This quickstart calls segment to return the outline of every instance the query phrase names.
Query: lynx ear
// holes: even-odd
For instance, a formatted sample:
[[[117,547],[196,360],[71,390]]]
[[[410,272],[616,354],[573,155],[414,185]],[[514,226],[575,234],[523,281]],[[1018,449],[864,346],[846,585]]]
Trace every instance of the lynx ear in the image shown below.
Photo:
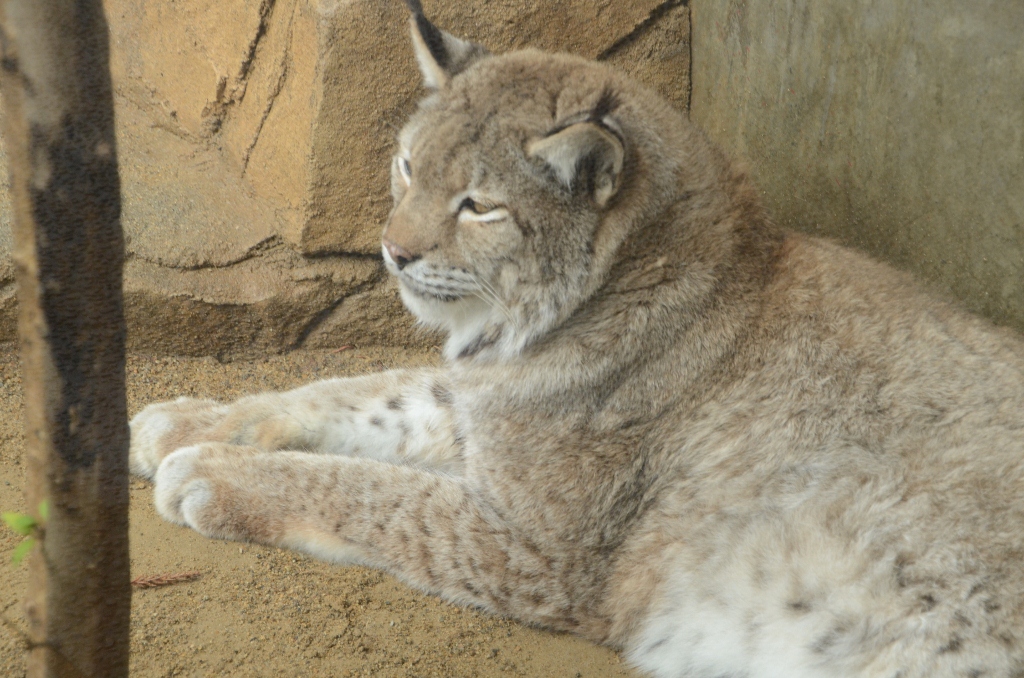
[[[485,47],[459,39],[439,29],[424,16],[420,0],[404,0],[411,13],[410,23],[413,46],[426,87],[433,89],[443,88],[451,78],[469,67],[472,63],[489,54]]]
[[[617,191],[625,154],[623,143],[617,133],[598,122],[588,120],[565,127],[541,139],[530,142],[526,149],[529,156],[540,158],[551,168],[562,183],[571,190],[583,186],[593,197],[598,206],[603,207]]]

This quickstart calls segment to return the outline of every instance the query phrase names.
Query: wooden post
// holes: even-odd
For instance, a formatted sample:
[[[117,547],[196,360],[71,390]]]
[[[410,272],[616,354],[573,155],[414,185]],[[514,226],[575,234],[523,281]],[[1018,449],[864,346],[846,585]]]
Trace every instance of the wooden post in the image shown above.
[[[128,511],[127,464],[128,433],[124,385],[124,323],[122,301],[123,241],[108,53],[108,32],[100,0],[3,0],[0,4],[0,94],[3,100],[3,131],[9,159],[14,206],[14,258],[17,269],[20,333],[26,404],[29,508],[34,514],[43,500],[49,508],[40,546],[30,558],[30,582],[26,608],[30,630],[29,676],[127,676],[130,596],[127,526]]]

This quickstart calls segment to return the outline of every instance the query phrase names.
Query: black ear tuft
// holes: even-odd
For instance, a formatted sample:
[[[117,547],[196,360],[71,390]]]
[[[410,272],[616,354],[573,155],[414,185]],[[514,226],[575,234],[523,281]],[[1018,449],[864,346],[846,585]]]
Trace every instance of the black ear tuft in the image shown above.
[[[420,0],[404,0],[411,14],[412,38],[414,49],[426,86],[435,89],[445,86],[450,79],[467,68],[476,61],[487,56],[489,52],[483,47],[474,43],[459,39],[441,30],[429,21],[424,14]]]
[[[588,192],[599,206],[604,207],[618,190],[625,160],[626,146],[624,137],[618,125],[611,115],[620,106],[620,98],[609,86],[605,86],[593,107],[568,117],[545,135],[528,143],[526,149],[528,155],[543,160],[563,185],[570,190],[582,189]]]
[[[589,116],[589,120],[593,122],[600,122],[607,116],[612,114],[620,106],[620,101],[617,93],[612,90],[609,85],[603,89],[599,98]]]
[[[431,56],[440,68],[446,70],[449,64],[450,59],[445,43],[443,32],[430,22],[423,13],[421,3],[417,0],[405,0],[413,15],[413,19],[416,25],[415,29],[419,34]]]

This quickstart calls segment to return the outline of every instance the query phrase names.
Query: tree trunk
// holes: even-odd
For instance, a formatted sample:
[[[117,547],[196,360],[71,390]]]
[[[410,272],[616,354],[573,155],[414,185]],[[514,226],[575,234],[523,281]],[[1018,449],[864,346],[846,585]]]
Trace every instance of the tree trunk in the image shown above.
[[[17,269],[20,335],[25,388],[28,502],[33,515],[44,500],[50,509],[41,533],[41,545],[30,558],[30,587],[26,607],[30,630],[29,676],[127,676],[130,599],[128,547],[127,428],[124,383],[124,324],[122,300],[123,244],[106,25],[100,0],[4,0],[0,5],[0,89],[14,203],[14,258]]]

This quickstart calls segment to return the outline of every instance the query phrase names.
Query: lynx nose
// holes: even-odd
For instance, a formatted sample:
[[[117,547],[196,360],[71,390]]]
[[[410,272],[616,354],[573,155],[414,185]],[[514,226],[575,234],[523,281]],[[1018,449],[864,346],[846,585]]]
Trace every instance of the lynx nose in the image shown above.
[[[407,265],[419,259],[420,255],[414,255],[399,245],[385,238],[382,243],[400,271]]]

